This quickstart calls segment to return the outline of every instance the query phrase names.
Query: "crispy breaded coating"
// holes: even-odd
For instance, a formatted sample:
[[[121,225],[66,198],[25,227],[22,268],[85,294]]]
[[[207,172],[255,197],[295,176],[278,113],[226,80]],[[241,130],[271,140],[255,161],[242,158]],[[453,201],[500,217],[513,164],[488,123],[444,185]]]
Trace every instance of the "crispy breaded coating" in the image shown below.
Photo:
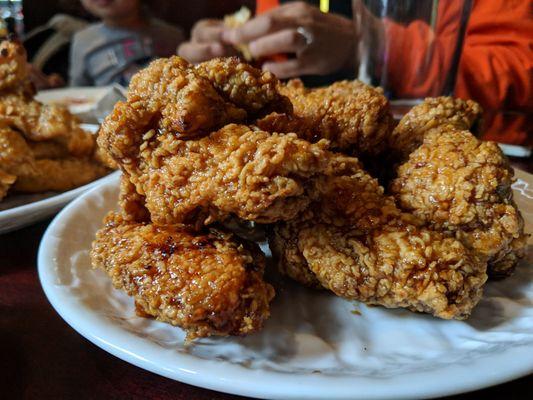
[[[323,286],[340,296],[391,308],[404,307],[414,311],[429,313],[437,317],[447,319],[463,319],[468,317],[482,295],[482,287],[486,279],[485,264],[480,262],[458,241],[452,238],[443,238],[442,234],[424,229],[417,229],[412,226],[403,226],[387,225],[364,236],[357,230],[339,228],[323,224],[314,225],[301,229],[298,234],[298,245],[309,267]]]
[[[182,139],[204,136],[230,123],[242,122],[272,111],[286,111],[291,109],[290,102],[275,90],[279,82],[272,74],[258,70],[240,62],[235,58],[211,60],[195,67],[180,57],[155,60],[147,67],[135,75],[130,83],[127,101],[118,103],[113,112],[105,121],[99,135],[99,144],[115,160],[120,163],[135,162],[143,136],[152,129],[163,135],[167,134]]]
[[[299,227],[289,221],[288,223],[278,223],[274,225],[272,230],[269,234],[268,241],[270,247],[274,262],[281,273],[286,276],[305,286],[316,289],[324,288],[314,273],[309,268],[306,260],[299,245]]]
[[[204,138],[193,140],[178,140],[172,135],[145,135],[139,160],[136,165],[127,164],[123,166],[139,193],[144,195],[153,223],[162,224],[188,223],[198,226],[224,220],[233,214],[243,219],[266,223],[292,218],[310,203],[305,190],[309,178],[320,173],[330,154],[323,142],[315,144],[299,139],[293,134],[274,134],[253,130],[247,126],[230,124]]]
[[[37,141],[53,139],[65,145],[71,155],[82,155],[91,154],[95,144],[92,136],[80,129],[78,119],[69,113],[66,108],[53,105],[49,106],[41,104],[33,99],[34,91],[28,87],[29,83],[25,49],[20,43],[3,39],[0,43],[0,117],[2,121],[2,125],[6,125],[16,129],[23,133],[27,139]]]
[[[430,313],[441,318],[466,318],[481,297],[483,285],[486,279],[486,263],[476,257],[459,241],[453,238],[446,238],[443,234],[421,227],[418,219],[402,212],[396,207],[392,198],[383,194],[383,190],[378,183],[355,164],[347,169],[345,163],[333,163],[330,175],[318,178],[312,190],[315,200],[306,211],[291,221],[278,223],[270,240],[272,250],[280,264],[281,271],[304,284],[311,286],[321,285],[342,297],[390,307],[404,307],[417,311]]]
[[[16,175],[10,174],[0,169],[0,200],[7,195],[7,193],[12,185],[16,180]]]
[[[35,154],[33,149],[19,133],[9,128],[1,128],[0,133],[0,168],[4,173],[4,180],[3,187],[4,197],[9,187],[15,192],[34,193],[49,191],[63,191],[72,189],[90,182],[110,172],[105,166],[87,157],[79,158],[74,157],[52,158],[40,157],[45,154]],[[50,156],[50,149],[46,150]]]
[[[11,91],[19,91],[21,88],[29,83],[28,78],[28,70],[26,60],[26,52],[23,46],[19,43],[12,41],[4,40],[0,42],[0,91],[10,90]]]
[[[151,128],[156,128],[161,131],[173,133],[177,137],[191,137],[203,135],[232,122],[241,122],[272,111],[285,111],[291,109],[290,102],[275,90],[279,82],[271,73],[261,71],[241,62],[236,58],[214,59],[195,67],[178,56],[165,59],[156,60],[133,77],[129,88],[127,105],[139,113],[139,117],[135,119],[136,123],[143,122],[136,127],[137,134],[142,134]]]
[[[100,164],[86,158],[77,158],[71,157],[54,159],[42,158],[36,159],[30,147],[21,134],[9,128],[0,128],[0,170],[16,179],[4,178],[7,182],[11,181],[9,187],[16,191],[28,193],[69,190],[92,181],[106,174],[109,170]]]
[[[272,73],[252,67],[250,64],[242,62],[236,57],[230,57],[226,58],[216,58],[197,65],[195,69],[202,76],[208,79],[214,86],[219,91],[230,101],[237,106],[247,111],[249,119],[260,116],[276,111],[281,112],[292,113],[292,105],[288,98],[279,93],[278,89],[279,81]]]
[[[140,135],[152,128],[170,132],[179,137],[191,137],[207,133],[220,127],[230,122],[246,120],[246,111],[236,106],[222,97],[213,86],[209,80],[199,75],[189,63],[180,57],[175,56],[167,59],[159,59],[154,61],[146,68],[142,70],[133,77],[129,86],[127,106],[135,110],[141,116],[130,122],[130,126],[134,129],[136,134]],[[133,126],[133,121],[140,126]]]
[[[150,215],[145,205],[145,197],[137,193],[136,189],[127,173],[123,172],[120,180],[119,203],[119,207],[122,218],[126,221],[137,222],[150,222]]]
[[[95,149],[95,136],[89,132],[84,131],[80,126],[80,121],[64,107],[55,105],[44,105],[32,99],[16,94],[6,94],[0,97],[0,118],[8,125],[20,131],[28,140],[35,141],[51,141],[63,147],[68,154],[74,156],[84,156],[91,155]]]
[[[52,159],[39,159],[34,161],[35,168],[33,172],[27,174],[21,173],[17,176],[17,180],[13,185],[13,190],[28,193],[35,193],[49,191],[66,191],[93,181],[103,176],[109,172],[107,168],[93,160],[81,158],[69,157],[68,158]]]
[[[22,136],[17,132],[7,127],[0,127],[0,170],[2,170],[6,173],[16,176],[22,174],[31,174],[35,172],[34,157],[33,159],[32,151]]]
[[[96,153],[96,136],[83,130],[80,125],[80,121],[64,107],[53,105],[44,105],[33,99],[33,88],[29,82],[25,51],[21,44],[3,40],[0,44],[0,170],[2,170],[1,198],[7,194],[8,189],[21,192],[63,191],[85,184],[107,173],[108,169],[103,165]]]
[[[33,99],[34,92],[29,81],[25,50],[20,43],[6,40],[0,42],[0,116],[2,123],[20,131],[30,141],[46,141],[50,140],[64,148],[64,152],[74,156],[87,156],[93,153],[95,146],[94,135],[82,130],[79,125],[79,120],[64,107],[55,105],[44,105]]]
[[[105,175],[108,171],[104,166],[89,159],[69,157],[56,159],[36,158],[31,148],[21,134],[9,128],[0,128],[0,168],[4,173],[3,191],[5,196],[9,187],[14,191],[30,193],[49,191],[64,191],[87,183],[101,176]]]
[[[284,132],[296,132],[300,137],[313,142],[319,139],[329,139],[332,149],[355,155],[366,154],[378,154],[383,150],[392,127],[392,118],[390,113],[388,100],[383,96],[382,90],[371,87],[359,81],[346,81],[336,82],[327,87],[314,89],[306,89],[300,80],[293,80],[284,85],[280,85],[279,91],[290,99],[294,108],[294,116],[281,113],[275,113],[257,121],[257,125],[262,129],[269,131]]]
[[[396,153],[398,158],[402,160],[406,159],[410,153],[421,145],[427,132],[434,128],[444,124],[449,125],[461,130],[470,130],[474,132],[481,124],[482,113],[483,111],[479,104],[471,100],[465,100],[449,97],[438,97],[434,98],[426,98],[424,102],[412,108],[400,121],[390,136],[388,145],[390,149]]]
[[[277,224],[269,240],[269,244],[281,272],[304,285],[312,287],[322,287],[316,277],[307,266],[307,262],[298,246],[298,238],[294,231],[293,226],[297,227],[300,221],[315,221],[319,213],[320,219],[331,225],[342,226],[349,224],[355,229],[367,232],[395,218],[399,217],[401,213],[395,206],[392,198],[384,196],[382,187],[363,170],[357,159],[339,154],[330,157],[327,167],[323,169],[323,174],[314,178],[309,189],[310,196],[314,201],[309,208],[302,213],[293,221],[286,224]],[[317,207],[321,210],[315,211]]]
[[[150,316],[187,330],[187,340],[215,335],[221,336],[250,334],[259,330],[269,315],[269,304],[274,295],[273,287],[263,281],[264,257],[255,244],[242,242],[232,235],[212,230],[203,234],[194,234],[180,228],[126,222],[117,214],[112,213],[106,218],[105,225],[98,233],[91,252],[92,266],[104,269],[111,278],[115,287],[134,297],[137,310],[141,316]]]
[[[493,275],[502,276],[510,274],[519,259],[523,256],[526,239],[523,229],[523,219],[513,200],[511,185],[513,181],[513,171],[504,155],[495,143],[480,141],[469,132],[448,126],[443,126],[426,132],[423,144],[411,154],[407,162],[400,166],[397,172],[398,176],[391,185],[391,191],[397,199],[400,207],[422,219],[433,229],[452,233],[469,248],[488,260],[489,270]]]

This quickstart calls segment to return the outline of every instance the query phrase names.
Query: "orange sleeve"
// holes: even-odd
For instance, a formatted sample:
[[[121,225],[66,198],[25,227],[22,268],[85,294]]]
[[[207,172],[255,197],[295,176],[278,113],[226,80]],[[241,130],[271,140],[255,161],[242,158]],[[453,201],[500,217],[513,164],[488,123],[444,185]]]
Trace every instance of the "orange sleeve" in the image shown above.
[[[256,15],[259,15],[276,7],[279,6],[279,0],[257,0],[256,3]]]
[[[532,110],[533,68],[533,2],[529,0],[475,0],[467,28],[455,89],[456,97],[474,99],[487,109]],[[389,20],[385,20],[385,30],[388,41],[386,52],[387,76],[385,80],[397,97],[416,97],[433,96],[439,93],[444,83],[445,73],[451,60],[454,45],[457,22],[460,14],[452,1],[439,3],[443,8],[438,11],[443,16],[436,26],[436,38],[430,27],[424,21],[414,21],[406,27]]]
[[[479,102],[484,108],[493,109],[519,109],[532,111],[533,103],[531,98],[533,73],[533,3],[529,0],[494,0],[488,1],[476,0],[474,4],[469,23],[455,91],[456,95],[463,98],[471,98]]]

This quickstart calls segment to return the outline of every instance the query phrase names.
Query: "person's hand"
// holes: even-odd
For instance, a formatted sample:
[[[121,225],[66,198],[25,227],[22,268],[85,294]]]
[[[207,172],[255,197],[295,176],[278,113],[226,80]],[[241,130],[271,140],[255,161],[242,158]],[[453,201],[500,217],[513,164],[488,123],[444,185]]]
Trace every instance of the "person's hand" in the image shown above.
[[[200,21],[195,24],[191,32],[191,37],[190,41],[182,43],[178,49],[178,55],[193,63],[197,63],[209,60],[216,57],[236,55],[237,51],[230,45],[222,43],[222,33],[224,29],[224,24],[222,20],[205,19]]]
[[[352,20],[335,14],[322,13],[319,9],[302,2],[292,2],[274,9],[247,22],[241,27],[234,29],[225,29],[222,34],[222,39],[225,43],[238,44],[248,44],[251,53],[254,58],[266,57],[282,53],[290,53],[296,56],[280,62],[265,62],[262,68],[272,72],[280,78],[287,78],[309,74],[325,75],[346,68],[353,68],[355,55],[355,45],[356,39]]]
[[[47,75],[30,64],[28,64],[28,72],[30,81],[34,84],[36,90],[40,90],[60,87],[65,86],[65,82],[61,76],[57,74],[53,74]]]

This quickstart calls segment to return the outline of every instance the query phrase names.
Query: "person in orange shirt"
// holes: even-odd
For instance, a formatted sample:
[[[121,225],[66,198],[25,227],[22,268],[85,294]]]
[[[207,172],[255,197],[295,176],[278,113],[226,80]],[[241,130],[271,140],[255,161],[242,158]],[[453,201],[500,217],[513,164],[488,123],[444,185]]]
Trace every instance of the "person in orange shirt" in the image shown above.
[[[529,112],[533,111],[532,91],[533,87],[533,2],[529,0],[475,0],[466,33],[466,38],[455,89],[455,95],[462,98],[471,98],[480,102],[485,108],[496,109],[519,109]]]
[[[485,109],[532,110],[533,104],[531,98],[533,70],[533,2],[526,0],[475,0],[473,5],[468,23],[454,91],[454,95],[461,98],[477,100]],[[396,97],[421,97],[438,95],[445,82],[447,69],[452,62],[453,50],[457,37],[458,21],[461,17],[461,1],[439,2],[439,18],[434,33],[424,21],[416,20],[405,26],[385,19],[383,24],[387,42],[386,54],[389,58],[387,74]]]
[[[360,37],[351,19],[333,13],[325,14],[307,3],[293,2],[277,6],[278,2],[270,0],[259,1],[257,5],[262,13],[236,29],[226,29],[221,21],[200,21],[193,30],[191,40],[180,47],[179,54],[193,62],[199,62],[213,57],[233,54],[233,45],[247,43],[254,57],[268,57],[282,52],[292,54],[292,58],[264,63],[263,68],[271,70],[281,78],[288,78],[311,74],[324,75],[340,70],[355,69],[354,57],[356,45]],[[533,20],[532,16],[533,4],[532,0],[474,0],[465,38],[455,86],[455,96],[463,98],[472,98],[486,108],[533,111],[531,96],[533,73]],[[420,52],[421,46],[427,35],[419,20],[407,25],[388,26],[385,31],[390,34],[396,29],[401,29],[403,34],[397,34],[392,37],[402,38],[402,42],[390,46],[391,52],[388,73],[398,95],[418,95],[426,84],[439,78],[439,68],[428,69],[423,80],[416,80],[420,75],[415,63],[402,61],[423,58]],[[437,27],[437,32],[446,30],[446,18],[442,18],[442,28]],[[443,58],[447,57],[443,46]]]

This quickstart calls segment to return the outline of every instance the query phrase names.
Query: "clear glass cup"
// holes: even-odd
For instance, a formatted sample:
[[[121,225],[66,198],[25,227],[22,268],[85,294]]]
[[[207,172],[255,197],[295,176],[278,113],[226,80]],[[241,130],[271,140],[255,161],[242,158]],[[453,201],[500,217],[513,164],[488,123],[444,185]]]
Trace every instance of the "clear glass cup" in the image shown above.
[[[358,78],[366,83],[383,88],[386,96],[398,105],[409,105],[418,103],[422,98],[453,94],[461,53],[464,36],[472,4],[472,0],[353,0],[354,22],[359,41],[356,57],[358,68]]]

